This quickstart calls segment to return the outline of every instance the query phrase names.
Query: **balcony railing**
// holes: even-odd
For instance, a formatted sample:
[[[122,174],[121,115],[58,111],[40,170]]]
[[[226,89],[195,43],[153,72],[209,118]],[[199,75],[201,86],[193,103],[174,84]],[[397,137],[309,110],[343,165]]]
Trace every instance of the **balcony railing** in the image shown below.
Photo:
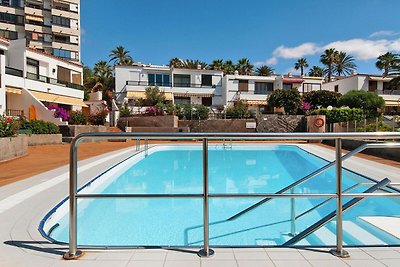
[[[219,86],[217,85],[205,85],[201,84],[183,83],[176,83],[178,82],[170,83],[162,83],[156,82],[152,83],[147,81],[126,81],[126,85],[131,86],[151,86],[168,87],[172,87],[199,88],[215,88]]]
[[[13,75],[14,76],[23,77],[23,72],[22,70],[10,67],[5,67],[5,74]]]
[[[376,93],[380,95],[400,95],[400,90],[377,90]]]
[[[17,117],[24,117],[24,110],[17,110],[11,109],[7,109],[6,112],[6,116]]]
[[[83,90],[83,86],[81,85],[71,83],[63,81],[49,77],[28,72],[26,78],[32,80],[40,81],[46,83],[57,85],[80,90]]]

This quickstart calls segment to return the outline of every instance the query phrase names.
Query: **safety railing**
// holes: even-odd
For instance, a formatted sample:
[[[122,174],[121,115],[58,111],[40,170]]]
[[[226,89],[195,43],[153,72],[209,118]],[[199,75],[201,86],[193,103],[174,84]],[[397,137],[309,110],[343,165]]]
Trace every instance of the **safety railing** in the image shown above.
[[[374,133],[83,133],[74,138],[71,144],[70,151],[70,156],[69,199],[69,251],[64,255],[64,259],[75,259],[81,256],[82,252],[78,250],[77,241],[77,200],[80,198],[92,199],[99,198],[203,198],[203,232],[204,238],[202,247],[198,254],[200,257],[208,257],[214,253],[209,244],[209,198],[289,198],[292,200],[291,217],[295,221],[294,206],[294,198],[335,198],[337,202],[335,214],[336,220],[336,248],[330,252],[339,257],[348,257],[349,255],[343,248],[343,197],[359,198],[374,197],[400,197],[400,193],[386,192],[372,193],[368,192],[360,193],[347,193],[342,191],[342,161],[366,148],[365,145],[343,156],[342,155],[342,139],[351,139],[400,140],[400,132],[376,132]],[[246,194],[210,194],[208,188],[208,155],[209,141],[225,141],[223,140],[242,141],[300,140],[335,140],[335,161],[331,162],[320,169],[319,173],[334,165],[336,166],[336,193],[302,194],[295,193],[291,189],[291,193],[279,194],[262,194],[258,193]],[[85,139],[95,139],[99,140],[122,139],[136,140],[136,150],[140,149],[140,140],[145,140],[145,153],[148,154],[148,140],[173,140],[202,141],[202,150],[203,190],[203,194],[90,194],[78,193],[77,188],[77,166],[78,145]],[[393,142],[384,144],[383,148],[400,148],[400,143]]]

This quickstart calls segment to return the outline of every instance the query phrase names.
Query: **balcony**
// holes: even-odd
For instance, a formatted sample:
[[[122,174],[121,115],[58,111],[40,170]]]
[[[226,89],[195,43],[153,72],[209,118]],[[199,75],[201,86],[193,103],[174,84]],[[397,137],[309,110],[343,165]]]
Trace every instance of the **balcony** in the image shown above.
[[[217,85],[204,85],[200,84],[182,83],[175,83],[177,82],[171,83],[160,83],[154,82],[156,83],[150,83],[147,81],[126,81],[126,85],[131,86],[154,86],[163,87],[167,87],[192,88],[203,88],[212,89],[217,87]]]
[[[45,83],[57,85],[79,90],[83,90],[83,86],[81,85],[71,83],[63,81],[49,77],[40,75],[33,73],[29,73],[28,71],[26,78],[32,80],[40,81]]]
[[[5,67],[5,74],[9,74],[10,75],[19,77],[23,77],[23,71],[19,69],[17,69],[10,67]]]
[[[376,93],[379,95],[400,95],[400,90],[376,90]]]
[[[6,116],[15,117],[24,117],[24,110],[17,110],[11,109],[7,109],[6,112]]]

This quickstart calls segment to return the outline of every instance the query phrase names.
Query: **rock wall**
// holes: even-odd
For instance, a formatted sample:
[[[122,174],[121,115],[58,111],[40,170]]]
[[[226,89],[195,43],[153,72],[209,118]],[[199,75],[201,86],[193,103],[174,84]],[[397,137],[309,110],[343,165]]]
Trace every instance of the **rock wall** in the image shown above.
[[[257,132],[264,133],[277,133],[298,132],[306,132],[306,121],[304,116],[300,115],[280,115],[275,114],[271,115],[262,115],[257,118]]]
[[[226,119],[228,120],[220,119],[216,120],[179,120],[179,127],[189,127],[191,132],[196,132],[200,133],[209,132],[220,132],[224,133],[231,132],[255,132],[255,128],[246,128],[246,123],[253,123],[256,121],[253,119]]]
[[[37,146],[53,144],[61,144],[62,142],[62,135],[60,134],[30,134],[32,135],[27,135],[28,142],[28,146]]]

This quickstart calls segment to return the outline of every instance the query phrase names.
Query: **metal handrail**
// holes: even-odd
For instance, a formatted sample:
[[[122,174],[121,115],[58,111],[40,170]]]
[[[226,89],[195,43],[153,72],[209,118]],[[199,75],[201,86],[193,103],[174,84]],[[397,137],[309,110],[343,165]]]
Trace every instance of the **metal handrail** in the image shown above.
[[[294,237],[284,243],[283,246],[289,246],[294,244],[298,242],[319,229],[336,217],[336,211],[333,211],[327,215]],[[364,191],[364,193],[372,193],[377,190],[388,185],[391,181],[387,178],[383,179],[383,180]],[[356,205],[360,202],[366,198],[364,197],[356,197],[358,198],[354,198],[349,201],[344,205],[343,204],[342,211],[344,212]]]
[[[275,194],[282,194],[307,181],[319,174],[320,174],[330,168],[336,164],[336,160],[335,160],[306,176],[296,181],[282,189],[276,192]],[[343,161],[364,150],[370,148],[375,148],[400,147],[400,143],[385,143],[381,144],[365,144],[357,148],[352,151],[341,157],[342,162]],[[258,202],[247,208],[228,218],[228,220],[234,220],[248,212],[269,201],[273,198],[266,198]]]
[[[379,196],[394,197],[400,197],[400,193],[371,193],[343,194],[342,189],[342,160],[341,139],[375,139],[379,140],[390,139],[400,139],[400,132],[351,133],[134,133],[130,132],[122,133],[104,133],[81,133],[73,139],[70,147],[69,184],[69,248],[68,252],[64,254],[64,259],[75,259],[80,257],[82,253],[77,246],[77,198],[145,198],[149,197],[158,198],[181,197],[188,197],[192,195],[197,198],[203,198],[203,225],[204,241],[203,248],[199,253],[200,256],[209,256],[213,253],[209,246],[208,228],[209,224],[208,219],[208,203],[209,198],[278,198],[286,198],[335,197],[337,201],[336,217],[337,215],[336,234],[337,238],[336,243],[336,248],[332,253],[340,257],[345,257],[349,254],[343,250],[342,221],[342,201],[343,197],[375,197]],[[273,194],[209,194],[208,189],[208,142],[211,140],[225,140],[223,139],[243,140],[335,140],[336,168],[336,176],[337,186],[335,194],[283,194],[279,195]],[[203,194],[88,194],[78,193],[77,190],[78,145],[85,139],[122,139],[137,140],[141,139],[152,140],[201,140],[203,144],[202,148],[203,158]]]

